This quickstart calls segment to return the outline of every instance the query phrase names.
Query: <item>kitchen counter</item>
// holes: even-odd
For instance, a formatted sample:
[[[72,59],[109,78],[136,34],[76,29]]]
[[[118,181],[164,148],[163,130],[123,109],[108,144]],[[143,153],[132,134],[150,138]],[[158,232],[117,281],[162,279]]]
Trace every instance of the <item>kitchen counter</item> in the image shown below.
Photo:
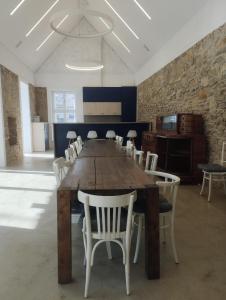
[[[135,140],[137,148],[140,149],[141,145],[142,133],[144,131],[149,131],[149,122],[125,122],[107,123],[109,122],[103,123],[99,123],[93,122],[95,123],[56,123],[52,126],[54,126],[54,142],[55,156],[57,157],[64,156],[64,151],[68,146],[68,140],[66,137],[68,131],[74,131],[81,136],[83,140],[87,139],[87,134],[89,130],[94,130],[98,133],[98,138],[105,138],[107,130],[114,130],[116,134],[124,137],[124,143],[127,139],[126,137],[129,130],[137,130],[137,137]]]

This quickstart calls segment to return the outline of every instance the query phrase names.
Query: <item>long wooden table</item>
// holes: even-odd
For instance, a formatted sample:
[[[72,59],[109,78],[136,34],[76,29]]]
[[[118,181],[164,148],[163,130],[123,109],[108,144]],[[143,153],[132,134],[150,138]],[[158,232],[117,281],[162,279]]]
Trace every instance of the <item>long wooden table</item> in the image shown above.
[[[58,229],[58,282],[63,284],[72,282],[72,257],[71,234],[71,203],[74,195],[79,189],[90,193],[111,194],[118,194],[131,191],[135,188],[138,192],[138,202],[140,194],[142,199],[145,199],[146,208],[145,219],[145,266],[146,274],[148,279],[158,279],[160,275],[159,232],[159,193],[158,188],[153,182],[151,178],[140,168],[136,164],[130,157],[126,156],[126,152],[121,150],[113,141],[89,141],[85,144],[80,156],[74,163],[57,191],[57,207]]]

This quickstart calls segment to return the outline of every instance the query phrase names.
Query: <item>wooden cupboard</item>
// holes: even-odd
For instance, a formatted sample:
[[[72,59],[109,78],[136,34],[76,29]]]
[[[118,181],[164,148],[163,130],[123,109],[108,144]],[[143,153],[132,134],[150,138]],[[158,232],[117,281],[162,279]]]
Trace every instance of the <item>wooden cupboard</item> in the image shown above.
[[[84,102],[83,105],[84,115],[91,115],[95,116],[102,115],[121,115],[121,102]]]

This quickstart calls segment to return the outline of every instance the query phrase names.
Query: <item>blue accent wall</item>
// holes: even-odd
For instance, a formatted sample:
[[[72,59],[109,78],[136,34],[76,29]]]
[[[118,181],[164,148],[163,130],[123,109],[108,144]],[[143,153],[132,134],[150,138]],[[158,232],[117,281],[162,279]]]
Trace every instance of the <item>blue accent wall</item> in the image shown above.
[[[83,90],[83,102],[121,102],[122,104],[122,122],[136,122],[136,117],[137,95],[137,87],[133,86],[127,86],[129,87],[123,86],[125,87],[84,87]]]

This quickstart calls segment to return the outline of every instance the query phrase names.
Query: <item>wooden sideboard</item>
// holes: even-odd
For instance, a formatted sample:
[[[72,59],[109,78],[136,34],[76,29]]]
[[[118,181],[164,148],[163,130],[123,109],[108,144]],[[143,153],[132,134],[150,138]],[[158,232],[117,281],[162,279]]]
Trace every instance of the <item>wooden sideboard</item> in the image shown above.
[[[162,118],[158,116],[156,123],[157,133],[149,132],[144,132],[142,136],[142,149],[145,153],[148,151],[158,154],[158,170],[167,172],[178,175],[183,183],[199,183],[202,179],[202,173],[197,167],[199,163],[206,163],[207,158],[206,139],[202,133],[203,131],[203,124],[201,115],[183,114],[179,114],[177,118],[177,123],[176,130],[169,131],[163,130],[163,127],[161,126]]]
[[[206,163],[206,143],[205,136],[201,135],[160,135],[149,132],[144,132],[142,140],[142,150],[146,152],[150,151],[158,154],[158,170],[167,172],[178,175],[183,183],[197,183],[201,182],[202,177],[202,173],[197,167],[199,163]]]

